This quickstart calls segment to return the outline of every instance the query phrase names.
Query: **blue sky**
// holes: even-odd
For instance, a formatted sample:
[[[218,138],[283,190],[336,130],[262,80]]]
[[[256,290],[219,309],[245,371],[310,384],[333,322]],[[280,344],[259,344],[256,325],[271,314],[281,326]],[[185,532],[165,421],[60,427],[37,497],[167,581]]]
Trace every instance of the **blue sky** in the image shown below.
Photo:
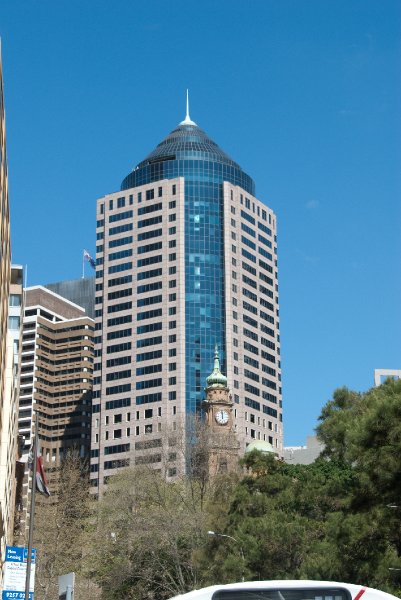
[[[373,385],[373,368],[400,368],[401,82],[401,3],[397,0],[156,0],[137,2],[130,0],[2,0],[0,7],[0,26],[5,84],[13,262],[28,265],[28,285],[81,277],[83,247],[95,251],[95,204],[98,197],[118,189],[123,178],[185,115],[185,88],[190,87],[191,117],[256,180],[256,195],[278,214],[283,384],[286,445],[304,444],[306,435],[312,434],[321,408],[336,388],[344,385],[362,392]]]

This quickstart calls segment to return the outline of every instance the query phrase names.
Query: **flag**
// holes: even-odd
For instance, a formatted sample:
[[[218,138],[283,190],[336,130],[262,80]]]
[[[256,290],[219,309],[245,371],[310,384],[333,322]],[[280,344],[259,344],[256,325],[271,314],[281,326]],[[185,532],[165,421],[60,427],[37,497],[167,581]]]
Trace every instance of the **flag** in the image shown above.
[[[95,269],[96,267],[96,263],[95,258],[94,260],[86,249],[84,249],[83,254],[84,259],[86,259],[92,267],[93,268]]]
[[[36,490],[43,495],[50,497],[50,492],[44,470],[43,466],[42,457],[40,451],[39,445],[38,444],[36,455]],[[31,470],[33,470],[33,448],[32,448],[28,459],[29,465]]]

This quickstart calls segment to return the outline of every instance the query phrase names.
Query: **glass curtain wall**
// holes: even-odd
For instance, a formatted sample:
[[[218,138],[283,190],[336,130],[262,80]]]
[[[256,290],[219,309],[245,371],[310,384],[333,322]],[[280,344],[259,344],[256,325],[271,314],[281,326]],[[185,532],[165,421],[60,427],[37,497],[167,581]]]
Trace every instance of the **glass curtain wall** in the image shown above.
[[[165,179],[172,179],[180,176],[185,178],[185,273],[186,295],[186,410],[193,413],[198,410],[203,399],[205,382],[211,370],[215,344],[219,346],[222,371],[226,373],[225,321],[224,302],[224,228],[223,181],[239,186],[254,196],[255,188],[253,180],[233,161],[197,126],[182,124],[161,142],[152,153],[133,170],[123,181],[121,190],[128,189]]]

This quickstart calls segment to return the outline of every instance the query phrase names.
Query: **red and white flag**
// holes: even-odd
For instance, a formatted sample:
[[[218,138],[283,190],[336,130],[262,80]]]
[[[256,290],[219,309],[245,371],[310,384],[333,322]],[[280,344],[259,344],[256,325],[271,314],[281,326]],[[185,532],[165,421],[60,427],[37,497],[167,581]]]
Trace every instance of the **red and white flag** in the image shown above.
[[[40,452],[39,443],[37,448],[36,465],[36,490],[43,495],[47,497],[51,496],[43,466],[42,457]],[[33,451],[31,451],[30,456],[29,462],[31,470],[33,470]]]

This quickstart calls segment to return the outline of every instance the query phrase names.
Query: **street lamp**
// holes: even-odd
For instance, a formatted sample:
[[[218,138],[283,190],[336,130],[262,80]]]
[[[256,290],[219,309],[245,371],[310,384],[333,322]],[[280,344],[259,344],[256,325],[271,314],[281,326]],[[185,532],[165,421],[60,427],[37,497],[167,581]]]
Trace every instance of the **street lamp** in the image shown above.
[[[232,536],[212,531],[208,531],[207,534],[210,536],[214,536],[218,537],[227,538],[233,541],[239,545],[240,553],[242,561],[242,582],[244,582],[244,572],[245,560],[243,551],[242,547],[240,543],[237,539]]]

